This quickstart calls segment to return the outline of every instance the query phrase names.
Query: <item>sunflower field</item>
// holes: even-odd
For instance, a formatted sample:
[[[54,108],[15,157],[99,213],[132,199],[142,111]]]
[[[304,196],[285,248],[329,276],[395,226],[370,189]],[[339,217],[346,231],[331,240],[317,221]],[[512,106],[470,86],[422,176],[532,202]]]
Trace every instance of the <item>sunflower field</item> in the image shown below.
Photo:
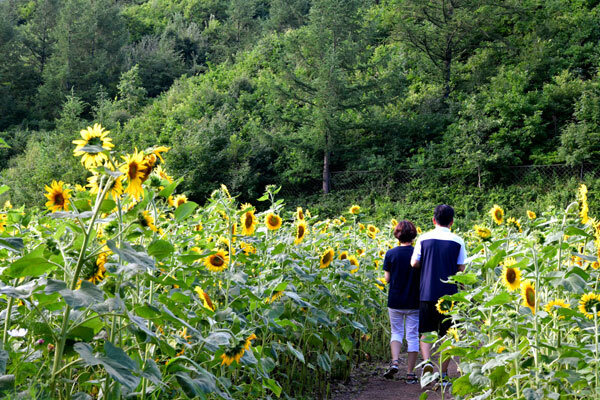
[[[46,209],[41,211],[13,207],[8,201],[0,211],[0,286],[2,345],[0,352],[0,393],[13,398],[93,399],[102,398],[176,399],[181,398],[223,399],[328,397],[330,377],[347,377],[354,363],[387,348],[381,263],[386,250],[395,245],[390,224],[385,230],[363,222],[360,207],[354,206],[336,220],[321,220],[305,209],[287,210],[276,197],[278,189],[270,186],[259,200],[263,213],[251,204],[238,204],[224,185],[213,193],[203,207],[176,193],[179,182],[168,175],[163,157],[168,147],[155,147],[123,155],[116,151],[108,133],[99,124],[82,131],[80,140],[74,140],[74,156],[81,158],[82,174],[89,174],[87,186],[51,181],[45,189]]]
[[[444,338],[431,338],[439,343],[438,352],[443,358],[453,357],[458,363],[461,376],[453,382],[452,393],[456,399],[600,399],[600,349],[599,344],[600,290],[598,286],[600,279],[600,221],[588,215],[587,188],[582,184],[573,202],[563,211],[544,212],[539,215],[530,210],[522,219],[515,216],[507,217],[503,208],[497,205],[490,211],[490,216],[466,235],[471,256],[465,273],[451,278],[463,288],[457,294],[442,298],[439,304],[441,311],[453,319],[455,325]],[[434,381],[436,374],[428,378]]]

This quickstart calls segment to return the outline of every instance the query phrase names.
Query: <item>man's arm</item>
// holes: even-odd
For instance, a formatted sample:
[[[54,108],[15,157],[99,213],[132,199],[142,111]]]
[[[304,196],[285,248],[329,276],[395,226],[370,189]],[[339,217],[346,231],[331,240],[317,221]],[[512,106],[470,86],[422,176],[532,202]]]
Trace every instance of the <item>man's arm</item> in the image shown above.
[[[421,265],[421,241],[417,240],[411,259],[411,266],[414,268],[419,268]]]

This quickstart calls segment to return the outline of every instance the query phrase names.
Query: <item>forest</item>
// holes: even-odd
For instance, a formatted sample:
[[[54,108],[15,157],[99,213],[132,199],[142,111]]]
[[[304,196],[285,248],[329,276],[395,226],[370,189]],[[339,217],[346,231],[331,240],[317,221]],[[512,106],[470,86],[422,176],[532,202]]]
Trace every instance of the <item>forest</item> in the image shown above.
[[[471,187],[491,187],[502,181],[511,184],[507,166],[565,164],[571,167],[594,163],[600,151],[600,90],[598,78],[600,23],[597,0],[429,0],[342,1],[334,0],[1,0],[0,5],[0,183],[20,189],[9,194],[12,203],[32,205],[42,202],[41,187],[56,178],[82,184],[86,182],[70,152],[70,144],[87,125],[101,122],[121,148],[143,148],[151,143],[169,146],[167,170],[185,178],[182,188],[191,199],[202,200],[222,182],[243,199],[258,198],[267,184],[276,184],[306,195],[330,192],[332,171],[384,171],[388,176],[405,169],[448,168],[445,179]]]

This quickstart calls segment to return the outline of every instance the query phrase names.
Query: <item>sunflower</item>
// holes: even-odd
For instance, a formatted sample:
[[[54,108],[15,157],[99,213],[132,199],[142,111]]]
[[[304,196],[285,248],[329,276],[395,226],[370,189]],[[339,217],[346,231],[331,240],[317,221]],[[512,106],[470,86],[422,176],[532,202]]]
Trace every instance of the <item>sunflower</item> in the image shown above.
[[[7,214],[0,214],[0,232],[1,232],[5,231],[7,222],[6,222],[8,218]]]
[[[506,221],[506,223],[509,228],[513,228],[519,232],[522,232],[521,224],[520,221],[512,217],[509,217]]]
[[[455,342],[459,342],[459,338],[458,331],[456,328],[452,327],[453,328],[449,328],[446,333],[449,337],[453,338]]]
[[[235,360],[239,365],[239,362],[245,352],[244,343],[239,343],[233,348],[228,350],[220,356],[222,360],[221,365],[226,365],[230,366]]]
[[[269,230],[276,230],[280,228],[282,224],[282,218],[277,215],[273,213],[270,213],[266,216],[265,221],[266,225]]]
[[[274,302],[280,298],[284,295],[284,292],[282,291],[276,291],[270,296],[266,298],[265,297],[264,303],[266,304],[270,304]]]
[[[384,258],[386,253],[387,252],[383,249],[381,249],[378,251],[378,255],[380,258]],[[390,249],[392,248],[391,246]]]
[[[357,225],[359,226],[359,230],[362,231],[366,229],[366,226],[364,224],[360,223]]]
[[[381,285],[377,283],[375,283],[375,286],[378,288],[383,291],[387,283],[383,277],[379,277],[381,278],[377,278],[377,281],[381,283]]]
[[[150,150],[152,154],[157,156],[161,161],[162,162],[164,162],[164,160],[161,155],[161,153],[170,151],[170,147],[163,146],[159,146]]]
[[[105,130],[101,125],[96,123],[94,126],[80,131],[81,139],[72,141],[72,143],[77,145],[74,151],[75,157],[82,156],[81,162],[86,169],[91,169],[101,165],[106,161],[108,161],[108,157],[104,154],[103,150],[111,150],[115,145],[111,143],[112,139],[106,136],[111,132]],[[96,150],[88,148],[85,148],[88,146],[98,146]]]
[[[528,210],[527,211],[527,217],[531,220],[533,220],[537,218],[536,213],[532,211]]]
[[[229,191],[226,185],[222,184],[221,184],[220,188],[223,193],[224,194],[225,194],[228,199],[231,199],[231,196]]]
[[[349,210],[350,213],[353,214],[359,214],[360,212],[360,206],[356,205],[352,205]]]
[[[105,279],[105,274],[106,270],[105,265],[109,256],[109,252],[104,252],[99,254],[96,260],[96,268],[92,276],[87,279],[90,283],[97,284]]]
[[[544,308],[545,311],[550,314],[555,314],[556,307],[557,308],[570,308],[570,304],[568,303],[563,299],[558,298],[558,299],[553,300],[546,304]],[[564,319],[564,316],[559,316],[559,319]]]
[[[588,190],[586,184],[581,184],[578,190],[578,195],[577,197],[580,204],[580,216],[582,224],[587,224],[589,218],[588,214],[589,210],[587,199],[587,194]]]
[[[590,292],[583,295],[579,302],[579,309],[582,314],[589,319],[594,319],[594,316],[600,317],[600,295],[595,293]],[[596,314],[593,313],[596,312]]]
[[[321,269],[325,268],[329,266],[334,257],[334,251],[331,247],[326,250],[322,254],[320,258],[320,267]]]
[[[247,207],[241,217],[242,235],[249,236],[254,234],[256,227],[258,223],[257,219],[254,213],[254,210],[251,205],[250,207]]]
[[[454,306],[454,301],[451,301],[447,300],[442,297],[443,298],[440,298],[436,304],[436,308],[439,313],[445,315],[452,311],[452,310]]]
[[[248,243],[244,242],[240,242],[240,247],[244,252],[247,255],[252,254],[256,254],[256,248],[252,245]]]
[[[304,220],[305,218],[305,216],[302,207],[297,207],[297,212],[296,210],[295,216],[297,220]]]
[[[155,232],[159,231],[158,230],[154,224],[154,217],[151,216],[149,211],[148,210],[144,210],[139,216],[138,221],[142,227],[147,228]]]
[[[137,200],[143,196],[142,181],[146,167],[144,160],[144,156],[143,152],[138,152],[136,149],[134,154],[123,157],[125,164],[121,167],[121,171],[124,173],[128,183],[125,193],[127,193]]]
[[[305,236],[308,231],[307,225],[305,221],[303,220],[302,220],[297,224],[296,229],[296,236],[293,244],[297,244],[301,243]]]
[[[158,165],[154,170],[155,175],[159,177],[159,178],[168,182],[168,183],[172,183],[173,182],[173,178],[169,175],[166,172],[162,167],[163,166]]]
[[[228,254],[225,250],[219,249],[216,253],[209,256],[204,259],[204,264],[210,271],[215,272],[220,272],[228,267],[229,258]]]
[[[174,207],[176,208],[180,206],[185,203],[187,203],[188,199],[185,194],[180,194],[174,197],[176,198],[173,199]]]
[[[513,258],[510,258],[505,261],[502,272],[502,283],[506,286],[508,290],[513,291],[519,289],[521,282],[521,271],[517,268],[513,267],[516,263]]]
[[[536,311],[535,296],[535,289],[534,285],[531,281],[527,280],[522,283],[521,288],[521,294],[523,301],[523,305],[531,309],[531,310],[534,315]]]
[[[339,254],[338,258],[341,260],[347,259],[348,257],[348,251],[343,251]]]
[[[364,255],[365,254],[365,250],[361,248],[358,248],[356,251],[357,255],[360,256]]]
[[[496,224],[501,225],[503,222],[504,214],[504,210],[499,206],[498,205],[494,205],[490,212],[491,215],[493,220]]]
[[[367,227],[367,235],[372,239],[374,239],[379,231],[379,229],[373,225],[369,224]]]
[[[67,212],[69,208],[69,204],[68,200],[71,196],[70,195],[71,190],[64,188],[65,184],[61,181],[55,182],[57,181],[53,180],[50,186],[45,185],[45,189],[48,193],[44,195],[48,200],[45,204],[52,212],[56,212],[62,210]]]
[[[490,238],[491,236],[491,230],[488,228],[484,226],[475,225],[473,228],[476,233],[481,239],[486,240]]]
[[[123,187],[122,183],[123,179],[122,175],[111,181],[111,186],[108,191],[108,194],[115,200],[120,197],[123,192]],[[100,188],[99,186],[102,176],[98,174],[94,174],[87,178],[88,182],[86,186],[90,188],[90,193],[95,194],[99,192]]]
[[[359,262],[356,256],[353,255],[348,257],[348,261],[349,261],[351,265],[355,267],[350,271],[352,274],[356,273],[359,269]]]
[[[215,307],[213,303],[209,296],[200,286],[195,286],[194,290],[202,301],[204,307],[212,311],[215,311]]]
[[[392,229],[395,229],[398,224],[398,221],[396,219],[392,218],[390,222]]]
[[[146,167],[142,174],[141,179],[142,182],[145,182],[151,174],[156,166],[157,160],[157,159],[156,155],[152,154],[147,154],[144,158],[144,163]]]
[[[245,344],[245,350],[249,351],[252,344],[252,340],[258,339],[257,338],[257,336],[253,333],[246,339]]]
[[[422,229],[418,226],[417,225],[416,230],[418,235],[422,234]]]

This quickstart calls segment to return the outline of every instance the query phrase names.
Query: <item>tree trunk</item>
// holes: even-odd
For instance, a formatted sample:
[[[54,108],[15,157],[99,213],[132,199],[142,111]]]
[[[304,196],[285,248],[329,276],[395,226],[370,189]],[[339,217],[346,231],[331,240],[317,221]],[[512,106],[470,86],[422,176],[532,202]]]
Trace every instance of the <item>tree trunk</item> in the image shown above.
[[[324,153],[323,176],[323,192],[324,194],[328,194],[330,192],[331,186],[330,159],[330,152],[327,148]]]

